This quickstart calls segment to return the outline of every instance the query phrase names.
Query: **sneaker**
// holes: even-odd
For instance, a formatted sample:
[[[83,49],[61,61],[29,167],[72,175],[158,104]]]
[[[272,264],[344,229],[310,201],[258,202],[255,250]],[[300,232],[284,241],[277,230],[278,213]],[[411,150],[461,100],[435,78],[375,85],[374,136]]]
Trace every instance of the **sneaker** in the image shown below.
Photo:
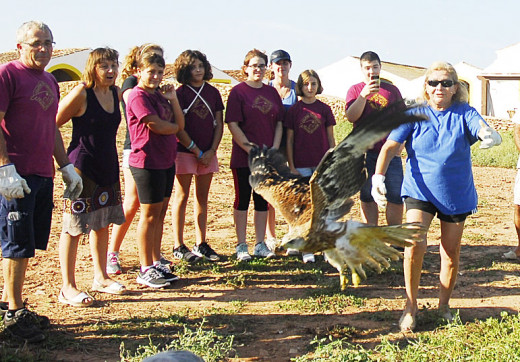
[[[25,308],[23,308],[16,311],[13,316],[9,317],[9,313],[5,313],[4,318],[4,322],[5,330],[9,332],[13,336],[23,339],[30,343],[35,343],[42,342],[46,338],[39,326],[35,323],[34,314],[30,312]]]
[[[119,253],[111,252],[107,254],[107,263],[106,270],[108,274],[114,274],[119,275],[123,272],[122,271],[120,264]]]
[[[267,258],[271,258],[275,257],[275,254],[270,250],[268,248],[265,243],[266,242],[261,242],[257,244],[256,243],[254,250],[254,256],[258,257]]]
[[[185,245],[181,245],[181,246],[173,250],[173,256],[178,259],[187,261],[189,263],[194,263],[199,260],[199,257],[190,251]]]
[[[267,238],[265,242],[266,245],[270,251],[275,252],[278,245],[280,244],[276,238],[272,237],[268,238]]]
[[[155,264],[153,268],[154,268],[160,272],[165,280],[169,282],[179,280],[179,277],[172,273],[170,268],[168,265],[164,265],[160,263],[156,264]]]
[[[315,261],[315,257],[313,253],[303,253],[302,255],[302,259],[304,263],[314,263]]]
[[[172,265],[172,262],[169,260],[168,260],[161,254],[160,260],[159,260],[162,265]]]
[[[204,259],[215,262],[220,260],[220,256],[205,242],[203,242],[199,245],[197,245],[193,248],[192,252],[197,256]]]
[[[298,256],[300,254],[299,250],[290,248],[288,248],[286,254],[286,256]]]
[[[49,328],[51,324],[49,318],[45,316],[37,314],[38,313],[28,310],[26,311],[30,314],[31,314],[34,319],[36,323],[40,328],[41,329],[45,329]],[[0,319],[4,317],[8,310],[8,303],[6,302],[0,302]],[[24,308],[25,306],[25,301],[24,303]]]
[[[251,260],[251,256],[248,252],[248,248],[246,243],[239,243],[236,248],[237,260],[242,261],[247,261]]]
[[[165,287],[170,285],[170,282],[163,278],[163,274],[153,267],[152,267],[144,272],[139,272],[136,281],[141,284],[154,288],[160,288]]]

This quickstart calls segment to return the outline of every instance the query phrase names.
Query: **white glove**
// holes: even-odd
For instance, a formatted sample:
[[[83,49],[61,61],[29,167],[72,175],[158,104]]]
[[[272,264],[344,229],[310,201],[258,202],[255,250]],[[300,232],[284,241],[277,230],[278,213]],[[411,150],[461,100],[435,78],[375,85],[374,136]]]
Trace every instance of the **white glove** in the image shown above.
[[[385,180],[385,176],[380,174],[374,174],[371,179],[372,183],[371,194],[374,200],[379,207],[385,208],[387,204],[386,193],[387,193],[386,186],[384,182]]]
[[[15,198],[22,198],[25,196],[24,192],[29,194],[31,191],[25,179],[20,176],[17,172],[14,164],[8,164],[0,167],[0,194],[8,200]]]
[[[486,124],[481,120],[480,121],[481,128],[478,133],[478,137],[481,141],[480,148],[485,149],[501,144],[502,140],[501,135],[491,127]]]
[[[68,164],[64,167],[57,169],[62,173],[62,177],[64,182],[66,186],[63,197],[72,200],[76,200],[80,195],[83,189],[82,180],[81,178],[75,170],[73,164]]]

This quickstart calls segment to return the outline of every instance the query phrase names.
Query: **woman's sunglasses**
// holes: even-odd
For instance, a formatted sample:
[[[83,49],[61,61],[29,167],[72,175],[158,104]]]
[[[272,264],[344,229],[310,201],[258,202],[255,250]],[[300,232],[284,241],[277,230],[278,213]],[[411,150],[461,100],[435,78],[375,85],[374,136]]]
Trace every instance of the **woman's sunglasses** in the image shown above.
[[[427,83],[428,85],[432,87],[437,87],[440,83],[442,86],[443,87],[448,88],[454,85],[454,82],[451,80],[440,80],[442,81],[434,80],[429,80]]]

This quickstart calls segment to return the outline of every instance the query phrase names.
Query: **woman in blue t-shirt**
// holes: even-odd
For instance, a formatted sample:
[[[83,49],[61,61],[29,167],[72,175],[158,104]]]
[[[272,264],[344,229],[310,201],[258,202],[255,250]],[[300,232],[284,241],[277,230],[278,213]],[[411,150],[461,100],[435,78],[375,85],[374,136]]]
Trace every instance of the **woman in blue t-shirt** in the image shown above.
[[[406,205],[406,222],[419,222],[428,229],[435,214],[440,219],[441,231],[440,253],[441,259],[440,278],[439,311],[442,317],[449,320],[453,319],[448,305],[456,280],[459,263],[460,248],[465,219],[469,215],[476,212],[477,198],[471,167],[471,145],[480,139],[482,148],[488,148],[501,143],[501,136],[486,124],[478,112],[467,103],[468,96],[465,87],[459,83],[457,73],[451,64],[444,62],[434,62],[426,72],[423,93],[426,103],[422,106],[412,109],[412,112],[425,114],[430,120],[413,124],[403,125],[391,132],[379,155],[374,176],[372,178],[372,195],[379,205],[386,203],[384,177],[390,161],[399,151],[402,144],[406,142],[407,157],[406,168],[401,193]],[[399,321],[401,331],[410,331],[416,326],[417,298],[424,255],[427,248],[426,233],[424,240],[405,249],[404,260],[404,272],[407,300],[405,309]]]

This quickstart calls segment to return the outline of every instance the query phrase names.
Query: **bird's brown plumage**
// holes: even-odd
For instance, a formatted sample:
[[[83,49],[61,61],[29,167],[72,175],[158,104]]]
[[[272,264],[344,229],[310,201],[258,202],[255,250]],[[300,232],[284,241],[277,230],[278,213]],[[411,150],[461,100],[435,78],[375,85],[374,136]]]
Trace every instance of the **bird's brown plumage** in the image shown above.
[[[337,250],[330,254],[338,259],[330,262],[341,272],[348,266],[354,271],[364,275],[361,264],[372,266],[386,265],[383,261],[386,257],[395,257],[395,249],[386,246],[385,242],[400,246],[409,245],[409,241],[420,240],[425,229],[420,226],[408,224],[394,227],[373,227],[357,223],[339,222],[350,210],[353,204],[352,197],[359,191],[367,178],[364,162],[364,153],[375,143],[384,137],[394,128],[401,124],[422,121],[425,116],[408,114],[403,103],[396,103],[369,116],[333,149],[326,153],[312,176],[308,186],[302,179],[291,174],[282,155],[275,150],[257,147],[253,147],[249,155],[250,176],[249,181],[255,192],[261,195],[283,215],[290,227],[288,234],[284,238],[285,247],[293,247],[309,252]]]

